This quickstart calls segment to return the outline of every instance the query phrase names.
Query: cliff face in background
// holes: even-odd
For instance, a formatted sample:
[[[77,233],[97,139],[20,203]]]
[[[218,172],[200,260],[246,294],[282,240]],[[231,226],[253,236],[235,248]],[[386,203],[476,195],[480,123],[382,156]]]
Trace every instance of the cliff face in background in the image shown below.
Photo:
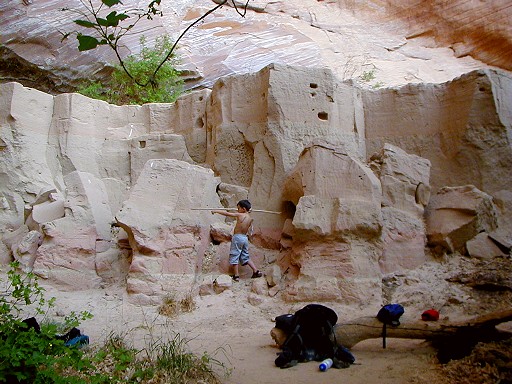
[[[364,73],[372,72],[376,77],[367,84],[371,86],[390,86],[421,82],[444,82],[471,70],[489,65],[511,70],[512,11],[507,1],[416,1],[340,1],[290,0],[273,2],[253,0],[245,18],[241,18],[231,7],[225,6],[189,32],[181,42],[178,53],[182,59],[182,68],[186,74],[189,88],[211,86],[216,79],[229,74],[255,72],[272,63],[311,67],[328,67],[341,79],[357,79]],[[116,62],[113,53],[104,47],[79,54],[74,36],[61,43],[62,33],[74,30],[74,14],[59,10],[64,7],[79,9],[79,1],[27,1],[17,0],[0,3],[0,27],[2,75],[7,81],[16,81],[52,93],[71,90],[83,78],[108,76],[108,65]],[[166,33],[175,38],[194,20],[216,4],[208,0],[182,0],[178,2],[162,0],[164,17],[140,24],[140,29],[150,42],[157,36]],[[124,55],[139,51],[139,33],[124,38]],[[147,2],[131,0],[125,3],[126,7],[143,7]]]
[[[379,24],[391,26],[395,25],[395,32],[402,35],[405,30],[405,35],[408,40],[421,40],[425,46],[444,46],[449,47],[453,50],[456,57],[470,56],[484,63],[508,70],[512,70],[512,7],[509,1],[504,0],[488,1],[476,1],[456,0],[448,2],[444,1],[407,1],[399,0],[377,1],[337,0],[338,5],[343,9],[351,10],[356,15],[365,15],[366,20]]]

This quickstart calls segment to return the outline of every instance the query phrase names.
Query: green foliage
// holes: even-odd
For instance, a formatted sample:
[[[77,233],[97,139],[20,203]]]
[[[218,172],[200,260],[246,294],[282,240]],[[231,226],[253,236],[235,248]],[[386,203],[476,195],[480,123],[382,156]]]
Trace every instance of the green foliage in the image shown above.
[[[87,33],[76,32],[77,38],[79,44],[78,48],[80,52],[94,49],[101,45],[108,45],[117,50],[119,40],[136,26],[140,20],[145,19],[152,20],[154,16],[163,15],[159,8],[161,0],[154,0],[149,3],[146,9],[140,9],[138,8],[120,12],[112,11],[103,17],[103,6],[110,8],[117,5],[122,5],[121,0],[101,0],[100,6],[95,6],[91,0],[81,2],[85,10],[69,8],[63,8],[62,11],[69,11],[79,15],[81,18],[73,20],[75,24],[86,29]],[[125,25],[121,23],[129,18],[132,22]],[[67,38],[71,33],[63,34],[63,39]]]
[[[156,39],[154,47],[147,47],[145,37],[140,38],[141,49],[139,54],[129,56],[124,62],[124,66],[133,77],[129,76],[121,65],[116,66],[108,83],[92,82],[84,85],[79,91],[82,95],[102,100],[118,105],[129,104],[160,103],[172,103],[183,93],[183,83],[179,76],[179,72],[174,67],[177,61],[173,56],[161,65],[162,56],[172,47],[172,42],[166,34]],[[155,70],[161,64],[159,71],[155,75]],[[150,82],[151,86],[139,85]],[[137,83],[133,78],[138,79]]]
[[[375,79],[375,69],[373,69],[369,71],[365,71],[360,75],[360,79],[365,82],[369,82]]]
[[[54,299],[48,300],[44,299],[44,288],[40,287],[35,276],[30,273],[23,275],[18,272],[19,262],[11,263],[0,297],[0,383],[39,384],[92,384],[141,383],[166,384],[170,383],[181,384],[196,382],[220,384],[220,380],[216,376],[212,369],[213,365],[223,365],[205,353],[199,357],[186,351],[186,342],[177,334],[169,341],[151,339],[149,347],[139,350],[127,346],[122,337],[112,335],[103,346],[94,348],[90,347],[82,349],[66,346],[64,341],[56,338],[58,330],[68,331],[72,326],[78,326],[81,321],[92,318],[89,312],[71,313],[65,318],[65,324],[61,325],[50,322],[42,323],[40,332],[28,327],[22,320],[32,313],[45,314],[54,304]]]
[[[186,351],[186,341],[177,334],[169,341],[158,340],[153,342],[146,348],[140,350],[127,346],[123,338],[119,335],[111,334],[103,346],[95,351],[87,351],[95,367],[96,382],[100,383],[102,378],[108,377],[107,383],[129,383],[138,382],[143,383],[148,382],[165,384],[170,383],[181,384],[197,382],[212,383],[221,383],[212,370],[213,365],[223,365],[206,354],[200,357]]]
[[[0,382],[25,383],[67,383],[72,382],[73,376],[62,375],[62,371],[71,367],[79,372],[88,364],[81,359],[82,352],[75,347],[66,347],[63,341],[56,338],[56,326],[52,324],[41,326],[40,332],[28,327],[22,319],[30,316],[32,311],[37,315],[45,314],[54,304],[55,299],[46,300],[44,296],[44,289],[39,285],[35,276],[31,272],[23,275],[18,272],[19,263],[13,261],[7,274],[7,280],[0,298],[0,369]],[[69,328],[79,324],[79,321],[92,317],[87,311],[79,314],[73,313],[67,317],[65,326]]]
[[[97,98],[119,104],[125,104],[129,103],[140,104],[148,102],[165,102],[174,101],[179,93],[176,86],[178,84],[176,71],[168,64],[173,56],[178,43],[191,28],[228,3],[228,0],[221,0],[213,7],[187,26],[168,50],[165,55],[158,55],[160,62],[153,67],[153,73],[147,72],[148,66],[145,59],[131,57],[123,61],[120,50],[123,46],[120,41],[128,34],[133,34],[136,26],[140,20],[145,19],[151,20],[156,16],[162,16],[163,12],[159,8],[161,0],[153,0],[149,2],[146,8],[138,8],[120,11],[111,11],[105,16],[105,6],[109,8],[123,3],[119,0],[103,0],[99,3],[92,0],[81,0],[82,8],[65,8],[61,10],[71,12],[80,16],[73,22],[78,26],[82,27],[86,32],[84,33],[77,31],[62,33],[64,40],[75,33],[79,43],[78,47],[79,51],[87,51],[102,45],[107,45],[114,51],[119,62],[119,67],[116,68],[115,76],[120,77],[123,71],[130,80],[122,79],[114,80],[126,85],[115,94],[116,90],[103,89],[99,84],[85,84],[81,93]],[[235,0],[231,0],[232,6],[241,17],[245,17],[249,0],[240,6]],[[137,76],[138,70],[143,72],[142,77]],[[153,62],[153,57],[146,60]],[[121,96],[119,92],[127,92]],[[135,101],[129,98],[135,96]],[[163,80],[166,84],[159,84]],[[149,89],[144,91],[140,87]],[[130,101],[120,101],[126,99]]]

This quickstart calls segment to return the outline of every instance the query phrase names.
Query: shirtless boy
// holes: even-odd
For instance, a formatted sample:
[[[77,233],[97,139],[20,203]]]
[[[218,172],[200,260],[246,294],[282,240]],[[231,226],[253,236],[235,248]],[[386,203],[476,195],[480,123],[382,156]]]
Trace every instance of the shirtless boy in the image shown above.
[[[249,265],[253,272],[252,278],[257,278],[263,275],[249,258],[248,247],[249,243],[247,234],[253,222],[253,220],[249,213],[251,209],[251,203],[247,200],[240,200],[237,205],[237,212],[232,212],[220,210],[213,210],[211,214],[219,214],[230,217],[236,218],[236,224],[232,238],[229,258],[230,270],[232,267],[233,273],[232,277],[234,281],[239,281],[239,269],[238,265],[241,261],[242,266]]]

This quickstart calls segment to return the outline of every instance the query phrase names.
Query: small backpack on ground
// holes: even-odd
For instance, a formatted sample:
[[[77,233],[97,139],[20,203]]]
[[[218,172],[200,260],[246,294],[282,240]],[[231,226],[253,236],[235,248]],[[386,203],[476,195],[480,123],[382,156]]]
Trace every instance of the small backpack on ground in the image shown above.
[[[380,309],[377,315],[378,320],[383,323],[382,338],[383,336],[383,348],[386,348],[386,330],[387,324],[391,326],[396,327],[400,325],[399,318],[404,314],[404,309],[402,305],[398,304],[387,304]]]
[[[310,304],[299,310],[294,314],[287,314],[276,317],[276,328],[282,329],[288,336],[282,346],[282,351],[275,361],[276,366],[284,368],[290,367],[302,361],[309,361],[313,360],[320,361],[326,358],[332,358],[336,361],[335,367],[340,368],[347,367],[356,360],[347,348],[342,347],[337,344],[334,331],[334,327],[338,318],[335,312],[331,309],[319,304]]]
[[[86,335],[81,334],[81,331],[77,328],[73,327],[72,329],[65,334],[61,335],[56,335],[56,339],[63,340],[66,346],[76,346],[80,348],[81,347],[89,344],[89,337]]]

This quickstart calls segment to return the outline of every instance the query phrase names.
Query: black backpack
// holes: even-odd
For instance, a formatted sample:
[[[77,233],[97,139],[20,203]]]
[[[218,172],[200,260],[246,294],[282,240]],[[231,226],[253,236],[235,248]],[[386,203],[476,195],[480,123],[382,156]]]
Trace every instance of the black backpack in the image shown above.
[[[391,326],[396,327],[400,325],[399,318],[404,314],[404,309],[402,305],[398,304],[387,304],[380,309],[377,315],[378,320],[383,323],[382,338],[383,336],[383,348],[386,348],[386,330],[387,324]]]
[[[337,345],[334,330],[334,326],[338,319],[336,313],[331,309],[325,306],[318,304],[310,304],[292,314],[287,314],[276,317],[276,328],[282,329],[288,336],[282,346],[282,351],[275,361],[276,366],[286,368],[294,365],[298,362],[315,360],[320,361],[326,358],[336,358],[344,362],[352,363],[356,360],[351,353],[347,349]]]

